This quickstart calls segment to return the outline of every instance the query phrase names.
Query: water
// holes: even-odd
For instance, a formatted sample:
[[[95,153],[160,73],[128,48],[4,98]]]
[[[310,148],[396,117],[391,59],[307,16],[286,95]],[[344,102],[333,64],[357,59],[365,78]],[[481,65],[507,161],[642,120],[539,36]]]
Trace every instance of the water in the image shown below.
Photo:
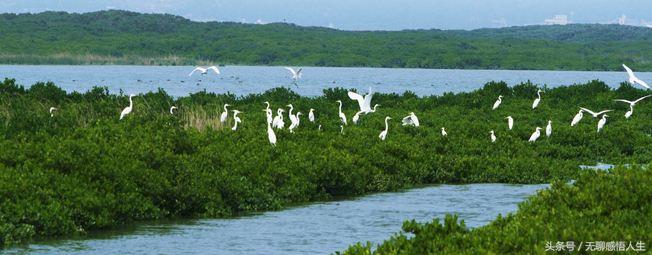
[[[404,220],[415,219],[420,222],[428,222],[437,217],[441,218],[448,213],[457,213],[469,227],[477,227],[488,223],[498,215],[515,211],[518,203],[548,185],[473,184],[471,185],[443,185],[409,190],[405,192],[376,194],[350,200],[319,203],[251,216],[232,219],[210,219],[170,224],[143,224],[137,226],[132,230],[95,236],[88,239],[43,242],[21,247],[13,248],[6,252],[15,253],[60,254],[93,254],[100,253],[125,254],[326,254],[346,249],[350,245],[360,241],[378,243],[399,231]]]
[[[102,66],[0,65],[0,77],[16,78],[19,84],[28,86],[40,81],[51,81],[68,91],[86,91],[93,86],[107,86],[111,92],[117,93],[122,89],[126,94],[153,91],[160,87],[173,96],[182,96],[202,90],[219,93],[230,92],[237,95],[260,93],[279,86],[290,87],[301,95],[312,96],[321,95],[324,88],[333,87],[355,88],[366,91],[370,87],[379,92],[392,92],[401,93],[409,89],[419,95],[434,95],[450,92],[469,91],[480,88],[488,81],[506,81],[510,86],[529,80],[536,84],[552,87],[582,83],[596,79],[602,80],[611,86],[615,87],[628,78],[626,72],[535,71],[489,70],[449,70],[415,69],[359,68],[342,68],[308,67],[303,70],[304,74],[297,87],[291,84],[289,72],[281,67],[227,66],[221,68],[222,75],[215,74],[187,76],[195,67],[183,66]],[[636,73],[643,80],[652,80],[652,73]]]

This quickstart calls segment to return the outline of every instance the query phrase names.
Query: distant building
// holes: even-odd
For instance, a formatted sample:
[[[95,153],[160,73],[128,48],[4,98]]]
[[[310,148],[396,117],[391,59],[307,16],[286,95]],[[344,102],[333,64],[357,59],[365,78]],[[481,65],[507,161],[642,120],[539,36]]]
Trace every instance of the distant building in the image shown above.
[[[565,25],[569,24],[568,17],[567,15],[556,15],[551,19],[545,19],[544,22],[547,25]]]

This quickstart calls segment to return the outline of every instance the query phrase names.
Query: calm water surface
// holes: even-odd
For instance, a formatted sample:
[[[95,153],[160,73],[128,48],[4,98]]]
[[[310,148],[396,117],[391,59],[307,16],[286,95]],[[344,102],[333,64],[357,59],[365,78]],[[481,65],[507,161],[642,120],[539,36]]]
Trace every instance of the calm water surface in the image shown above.
[[[355,88],[366,91],[368,87],[373,87],[375,91],[401,93],[409,89],[419,95],[432,95],[447,92],[469,91],[480,88],[488,81],[506,81],[510,86],[529,80],[536,84],[552,87],[582,83],[596,79],[602,80],[611,86],[616,86],[627,79],[626,72],[533,71],[491,70],[447,70],[425,69],[350,68],[304,67],[304,74],[297,86],[292,85],[289,72],[280,67],[231,66],[221,67],[222,75],[187,75],[195,68],[188,66],[60,66],[0,65],[0,77],[8,77],[17,79],[18,83],[27,86],[31,85],[39,81],[51,81],[68,91],[86,91],[93,86],[107,86],[111,92],[118,93],[121,89],[125,94],[152,91],[162,88],[174,96],[182,96],[199,91],[222,93],[228,92],[238,95],[260,93],[279,86],[290,87],[301,95],[314,96],[321,95],[323,89],[331,87]],[[652,73],[637,73],[640,79],[652,81]]]
[[[441,218],[448,213],[457,213],[469,227],[477,227],[488,223],[498,215],[515,211],[518,203],[548,185],[471,184],[473,185],[443,185],[414,189],[404,192],[375,194],[351,200],[317,203],[285,210],[232,219],[209,219],[170,224],[143,224],[137,226],[132,230],[95,236],[88,239],[42,242],[23,247],[17,247],[7,251],[13,253],[58,254],[214,254],[329,254],[335,251],[342,250],[359,241],[369,241],[377,243],[388,238],[394,233],[399,231],[404,220],[415,219],[421,222],[428,222],[437,217]]]

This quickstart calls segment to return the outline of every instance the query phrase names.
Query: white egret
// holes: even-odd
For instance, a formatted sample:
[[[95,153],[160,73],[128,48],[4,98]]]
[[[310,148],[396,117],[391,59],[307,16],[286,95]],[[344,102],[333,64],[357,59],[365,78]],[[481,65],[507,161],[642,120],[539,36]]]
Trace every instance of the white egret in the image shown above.
[[[583,117],[583,111],[581,108],[577,114],[576,114],[572,120],[571,124],[569,125],[573,126],[579,123]]]
[[[605,115],[602,115],[602,117],[599,121],[597,127],[597,132],[600,132],[603,128],[606,123],[607,120],[605,119],[609,116],[607,114],[603,114]]]
[[[172,111],[178,108],[175,106],[171,106],[169,110],[169,113],[172,115],[175,113]]]
[[[599,117],[601,114],[613,111],[614,110],[605,110],[598,112],[597,113],[590,110],[586,108],[579,108],[582,110],[590,114],[595,118]]]
[[[312,108],[311,108],[308,115],[308,118],[310,122],[314,123],[315,121],[314,109]]]
[[[357,125],[357,124],[361,113],[362,115],[363,111],[359,111],[357,112],[356,112],[354,116],[353,115],[352,120],[353,124]]]
[[[646,96],[639,98],[633,101],[626,100],[622,99],[617,99],[613,101],[615,101],[628,103],[630,105],[630,109],[627,113],[626,111],[625,117],[628,118],[633,114],[633,108],[636,104],[642,100],[652,96],[652,95],[646,95]]]
[[[504,96],[500,95],[499,94],[498,98],[493,105],[492,110],[494,110],[498,108],[502,102],[502,97]]]
[[[410,114],[402,119],[402,125],[404,126],[408,125],[412,125],[416,127],[419,127],[419,121],[417,117],[414,113],[415,112],[411,112]]]
[[[342,101],[340,100],[335,101],[339,103],[339,117],[341,121],[344,125],[347,125],[347,120],[345,115],[342,111]]]
[[[363,97],[363,96],[352,91],[348,91],[348,95],[351,100],[355,100],[359,103],[360,111],[363,113],[368,113],[373,112],[371,106],[371,100],[373,96],[373,93],[370,87],[369,89],[369,93]]]
[[[121,113],[120,116],[120,120],[121,120],[127,115],[131,113],[133,108],[133,104],[132,97],[136,96],[134,94],[130,94],[129,98],[129,102],[130,102],[129,106],[124,108]]]
[[[295,117],[293,118],[295,119],[290,121],[292,122],[289,127],[290,133],[294,133],[294,131],[293,130],[298,127],[300,123],[300,118],[298,117],[302,114],[301,112],[297,112]]]
[[[541,128],[540,127],[536,127],[535,131],[530,137],[528,141],[531,142],[535,142],[540,136],[540,132]]]
[[[511,130],[513,129],[514,120],[513,120],[512,116],[508,116],[504,119],[507,119],[508,125],[508,129]]]
[[[295,82],[301,78],[302,74],[302,68],[297,69],[299,70],[294,70],[293,68],[287,67],[283,67],[290,72],[292,76],[292,80]]]
[[[445,137],[447,136],[447,132],[446,132],[444,127],[442,127],[441,130],[441,134],[444,138]]]
[[[220,73],[219,69],[215,66],[212,66],[210,67],[205,68],[201,67],[197,67],[188,75],[191,76],[192,76],[194,72],[198,71],[203,75],[209,74],[208,73],[209,70],[213,70],[216,74],[220,74]]]
[[[367,113],[370,113],[376,112],[378,106],[380,106],[380,104],[375,104],[373,108],[372,108],[370,112]]]
[[[552,122],[553,121],[549,120],[547,125],[546,128],[546,136],[549,137],[551,136],[552,132]]]
[[[644,81],[635,76],[635,75],[631,69],[627,66],[624,63],[623,66],[624,70],[625,69],[628,74],[629,77],[628,82],[633,85],[639,84],[640,85],[648,89],[650,89],[650,86]]]
[[[264,103],[265,103],[267,107],[264,110],[266,113],[267,122],[272,123],[273,121],[273,113],[270,107],[270,106],[269,102],[265,101]]]
[[[291,122],[292,123],[296,122],[296,116],[292,113],[293,109],[293,105],[291,104],[289,104],[286,106],[290,108],[288,112],[288,115]]]
[[[271,121],[268,121],[267,124],[267,132],[269,141],[272,146],[275,146],[276,144],[276,136],[271,126]],[[262,111],[265,111],[267,114],[271,114],[271,109],[266,109]]]
[[[495,143],[497,138],[496,137],[493,129],[492,131],[491,129],[490,134],[491,142],[494,143]]]
[[[57,110],[58,110],[58,109],[54,107],[50,107],[49,112],[51,117],[55,116],[54,115],[54,114],[53,112]]]
[[[241,121],[241,119],[236,115],[242,112],[238,111],[239,110],[232,110],[233,114],[234,122],[234,126],[232,128],[233,131],[236,131],[237,129],[238,123],[242,122]]]
[[[384,141],[387,135],[388,131],[388,120],[389,120],[392,118],[388,116],[385,119],[385,129],[380,133],[379,138]]]
[[[283,115],[281,114],[285,111],[283,109],[279,108],[277,111],[277,115],[278,116],[274,117],[272,126],[275,128],[279,129],[283,129],[284,127]]]
[[[224,104],[223,109],[224,107],[224,111],[220,116],[220,121],[221,123],[225,123],[227,121],[228,115],[228,111],[227,107],[231,105],[227,104]]]
[[[270,105],[271,104],[267,101],[263,102],[266,104],[266,109],[264,110],[271,110]]]
[[[539,93],[545,92],[539,89],[537,92],[537,96],[538,96],[534,101],[532,105],[532,109],[535,109],[539,104],[541,100],[541,94]]]
[[[321,129],[321,123],[318,127],[318,130],[320,133]]]

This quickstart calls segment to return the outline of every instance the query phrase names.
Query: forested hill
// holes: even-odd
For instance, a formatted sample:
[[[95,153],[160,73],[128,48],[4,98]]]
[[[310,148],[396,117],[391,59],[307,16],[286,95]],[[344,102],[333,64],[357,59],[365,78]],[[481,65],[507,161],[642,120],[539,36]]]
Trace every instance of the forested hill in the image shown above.
[[[259,25],[224,22],[195,22],[178,16],[158,14],[144,14],[122,11],[102,11],[82,14],[59,12],[47,12],[36,14],[0,14],[0,63],[61,64],[195,64],[209,62],[223,64],[324,66],[354,66],[432,68],[600,70],[621,70],[620,64],[627,63],[637,71],[652,70],[652,28],[606,25],[533,26],[471,30],[344,31],[318,27],[305,27],[278,23]]]

